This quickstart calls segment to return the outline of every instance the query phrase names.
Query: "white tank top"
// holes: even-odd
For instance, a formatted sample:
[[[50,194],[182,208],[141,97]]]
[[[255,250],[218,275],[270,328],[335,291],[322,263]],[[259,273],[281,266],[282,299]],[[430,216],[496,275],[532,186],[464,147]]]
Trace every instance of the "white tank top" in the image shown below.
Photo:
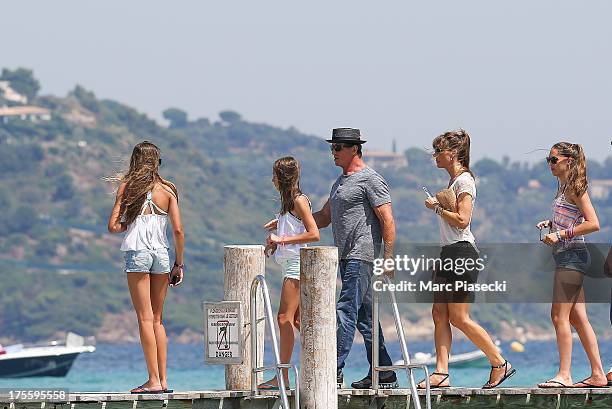
[[[277,228],[277,235],[281,237],[287,237],[294,236],[306,232],[303,222],[290,212],[277,215],[278,219]],[[293,259],[300,259],[300,248],[306,247],[306,244],[286,244],[284,245],[278,245],[275,254],[275,261],[280,263],[282,260]]]
[[[168,241],[166,235],[167,217],[167,213],[157,206],[152,199],[152,192],[148,192],[140,214],[136,218],[128,227],[121,246],[121,251],[127,251],[152,250],[169,247]],[[147,207],[150,209],[151,214],[145,214]],[[157,210],[161,215],[154,211]]]

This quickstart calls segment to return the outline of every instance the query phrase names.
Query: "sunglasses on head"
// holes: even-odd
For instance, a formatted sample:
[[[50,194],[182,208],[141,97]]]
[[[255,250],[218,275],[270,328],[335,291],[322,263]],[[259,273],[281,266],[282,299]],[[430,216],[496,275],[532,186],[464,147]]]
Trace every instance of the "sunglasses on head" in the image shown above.
[[[333,151],[338,152],[342,150],[344,147],[349,148],[353,146],[355,146],[351,144],[334,143],[330,145],[330,149]]]

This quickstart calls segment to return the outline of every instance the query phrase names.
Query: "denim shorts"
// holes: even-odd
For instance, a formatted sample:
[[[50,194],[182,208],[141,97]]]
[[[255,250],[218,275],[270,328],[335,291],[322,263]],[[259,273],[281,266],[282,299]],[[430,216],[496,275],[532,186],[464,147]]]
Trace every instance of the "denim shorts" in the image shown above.
[[[578,271],[584,274],[588,271],[591,261],[590,253],[586,247],[578,247],[574,248],[570,248],[553,254],[554,261],[557,269],[569,269]]]
[[[124,270],[126,273],[131,272],[142,272],[156,274],[165,274],[171,271],[170,267],[168,250],[164,247],[159,249],[151,250],[146,249],[134,251],[132,250],[124,252],[125,266]]]
[[[278,261],[282,269],[283,275],[284,273],[284,278],[289,278],[299,280],[300,278],[300,259],[282,259]]]

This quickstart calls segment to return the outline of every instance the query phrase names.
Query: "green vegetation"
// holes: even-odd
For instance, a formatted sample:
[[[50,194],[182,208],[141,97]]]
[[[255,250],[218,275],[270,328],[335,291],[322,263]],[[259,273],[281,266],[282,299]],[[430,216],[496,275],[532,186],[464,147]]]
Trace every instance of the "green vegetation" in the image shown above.
[[[12,70],[4,68],[1,73],[0,77],[0,81],[9,81],[12,89],[20,94],[25,95],[30,101],[35,98],[40,88],[40,83],[34,78],[32,70],[23,68],[19,68]]]
[[[75,331],[87,336],[95,334],[107,313],[120,313],[131,308],[119,251],[120,237],[106,233],[106,221],[114,200],[113,187],[101,179],[126,169],[133,144],[146,139],[162,148],[162,174],[178,186],[187,239],[186,260],[188,269],[184,285],[171,291],[167,312],[169,332],[178,333],[188,328],[199,333],[201,324],[201,301],[222,299],[223,245],[262,243],[266,235],[261,226],[276,214],[279,200],[270,180],[273,161],[280,156],[292,155],[302,162],[302,188],[310,197],[316,211],[323,203],[338,172],[330,158],[328,144],[293,128],[285,129],[247,121],[234,111],[223,111],[218,121],[201,118],[189,121],[186,113],[174,107],[163,112],[171,127],[164,128],[145,115],[116,101],[98,99],[95,94],[79,85],[64,98],[50,96],[36,97],[39,85],[29,70],[3,70],[1,79],[9,79],[13,88],[34,98],[30,103],[52,109],[52,120],[34,123],[19,120],[0,125],[0,266],[4,275],[0,287],[0,334],[16,339],[31,340],[52,336],[56,331]],[[474,228],[478,240],[492,242],[532,242],[537,239],[534,222],[547,217],[556,184],[543,162],[532,166],[517,162],[482,159],[472,166],[479,179]],[[447,176],[433,166],[428,153],[414,147],[405,152],[409,165],[403,169],[380,169],[392,188],[399,242],[437,242],[436,217],[423,206],[422,184],[434,191],[446,186]],[[612,197],[594,201],[603,228],[592,241],[612,242]],[[479,316],[495,328],[501,318],[526,311],[502,308],[479,308]],[[609,178],[612,172],[612,157],[603,163],[588,162],[591,179]],[[280,281],[275,264],[270,262],[271,285],[277,289]],[[321,241],[331,244],[331,231],[325,229]],[[546,311],[532,319],[547,322]],[[541,188],[528,187],[529,180],[537,181]],[[410,306],[411,312],[421,308]]]

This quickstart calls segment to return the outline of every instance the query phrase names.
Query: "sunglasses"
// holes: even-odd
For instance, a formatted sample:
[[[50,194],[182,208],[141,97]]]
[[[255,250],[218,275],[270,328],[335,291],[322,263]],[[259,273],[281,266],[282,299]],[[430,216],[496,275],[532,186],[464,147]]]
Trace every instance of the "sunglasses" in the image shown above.
[[[558,163],[560,159],[559,157],[553,156],[548,156],[550,157],[546,157],[545,159],[548,164],[552,164],[554,165]]]
[[[158,163],[160,167],[162,164],[162,160],[163,159],[159,158],[159,162]]]
[[[342,150],[344,147],[349,148],[355,145],[338,143],[334,143],[330,145],[330,149],[333,151],[338,152]]]
[[[435,148],[433,154],[432,152],[432,156],[434,156],[434,157],[438,155],[447,150],[449,149],[437,148]]]
[[[542,229],[539,229],[539,239],[542,243],[543,239],[543,235],[542,231],[547,227],[543,227]],[[548,228],[548,233],[545,234],[550,234],[552,231],[552,226],[549,225]]]

